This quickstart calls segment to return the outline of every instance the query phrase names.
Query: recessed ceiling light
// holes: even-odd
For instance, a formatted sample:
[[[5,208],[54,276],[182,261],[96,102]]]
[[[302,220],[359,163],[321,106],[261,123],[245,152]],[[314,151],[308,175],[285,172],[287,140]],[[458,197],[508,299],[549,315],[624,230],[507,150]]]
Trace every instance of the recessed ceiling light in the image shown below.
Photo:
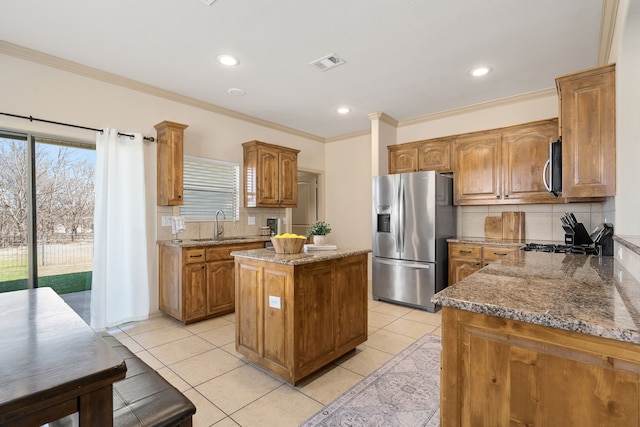
[[[234,66],[239,64],[239,62],[238,58],[228,54],[222,54],[217,56],[217,58],[218,62],[224,65],[230,66]]]
[[[243,96],[245,95],[245,91],[239,88],[230,88],[227,90],[228,94],[236,96]]]
[[[470,73],[472,76],[477,77],[483,76],[487,74],[491,71],[491,68],[484,66],[480,66],[482,67],[477,67],[471,70]]]
[[[341,107],[337,109],[337,112],[340,114],[346,114],[350,112],[351,111],[350,108],[346,107]]]

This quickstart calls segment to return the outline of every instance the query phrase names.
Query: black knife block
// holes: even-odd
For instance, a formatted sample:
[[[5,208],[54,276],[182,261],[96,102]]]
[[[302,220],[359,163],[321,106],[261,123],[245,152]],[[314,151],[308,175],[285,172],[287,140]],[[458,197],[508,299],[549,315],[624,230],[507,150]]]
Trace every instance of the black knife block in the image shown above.
[[[582,223],[576,223],[571,227],[563,224],[563,228],[565,231],[565,245],[591,245],[593,242],[589,234]]]

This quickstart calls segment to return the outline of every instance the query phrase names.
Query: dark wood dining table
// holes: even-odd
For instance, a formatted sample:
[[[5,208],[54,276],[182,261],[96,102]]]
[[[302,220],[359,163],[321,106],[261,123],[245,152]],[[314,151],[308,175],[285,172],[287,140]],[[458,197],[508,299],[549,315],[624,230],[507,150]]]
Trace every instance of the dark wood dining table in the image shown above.
[[[39,426],[77,412],[81,426],[111,426],[113,422],[113,407],[112,384],[125,377],[127,367],[123,359],[113,350],[49,287],[0,293],[0,426]]]

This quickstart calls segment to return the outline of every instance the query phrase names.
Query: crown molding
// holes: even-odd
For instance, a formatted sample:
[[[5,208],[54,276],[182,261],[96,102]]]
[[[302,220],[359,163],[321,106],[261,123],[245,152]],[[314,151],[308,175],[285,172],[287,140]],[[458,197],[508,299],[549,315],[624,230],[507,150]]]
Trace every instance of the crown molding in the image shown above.
[[[0,53],[86,77],[162,98],[239,120],[320,142],[326,142],[325,138],[247,115],[228,109],[162,89],[95,68],[83,65],[44,53],[0,40]]]
[[[383,112],[373,112],[375,113],[371,113],[367,116],[369,117],[371,121],[378,120],[382,122],[390,125],[394,127],[397,127],[399,122],[397,120]]]
[[[611,52],[616,26],[617,17],[619,6],[619,0],[604,0],[603,2],[601,23],[600,32],[600,38],[598,60],[598,65],[605,65],[611,62],[610,59]]]
[[[463,107],[444,111],[412,119],[399,122],[398,127],[402,127],[412,125],[458,115],[496,107],[505,106],[525,101],[548,97],[556,94],[557,93],[555,88],[550,88],[524,94],[499,99]]]
[[[365,129],[367,130],[364,130],[348,134],[328,138],[324,141],[327,143],[330,143],[339,141],[346,140],[358,137],[371,135],[371,133],[370,129]]]

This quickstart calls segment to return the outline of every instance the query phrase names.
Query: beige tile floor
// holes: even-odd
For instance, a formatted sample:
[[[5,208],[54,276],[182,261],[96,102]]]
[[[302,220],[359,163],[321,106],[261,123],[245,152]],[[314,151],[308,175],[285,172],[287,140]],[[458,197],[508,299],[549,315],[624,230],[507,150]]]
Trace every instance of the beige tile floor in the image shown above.
[[[156,315],[145,321],[126,324],[109,331],[189,398],[197,407],[193,426],[262,426],[296,426],[361,380],[367,375],[426,333],[440,335],[441,315],[373,300],[369,295],[368,323],[369,331],[368,340],[349,353],[305,380],[295,387],[255,366],[235,351],[235,318],[233,314],[185,326],[181,323],[165,315]]]

